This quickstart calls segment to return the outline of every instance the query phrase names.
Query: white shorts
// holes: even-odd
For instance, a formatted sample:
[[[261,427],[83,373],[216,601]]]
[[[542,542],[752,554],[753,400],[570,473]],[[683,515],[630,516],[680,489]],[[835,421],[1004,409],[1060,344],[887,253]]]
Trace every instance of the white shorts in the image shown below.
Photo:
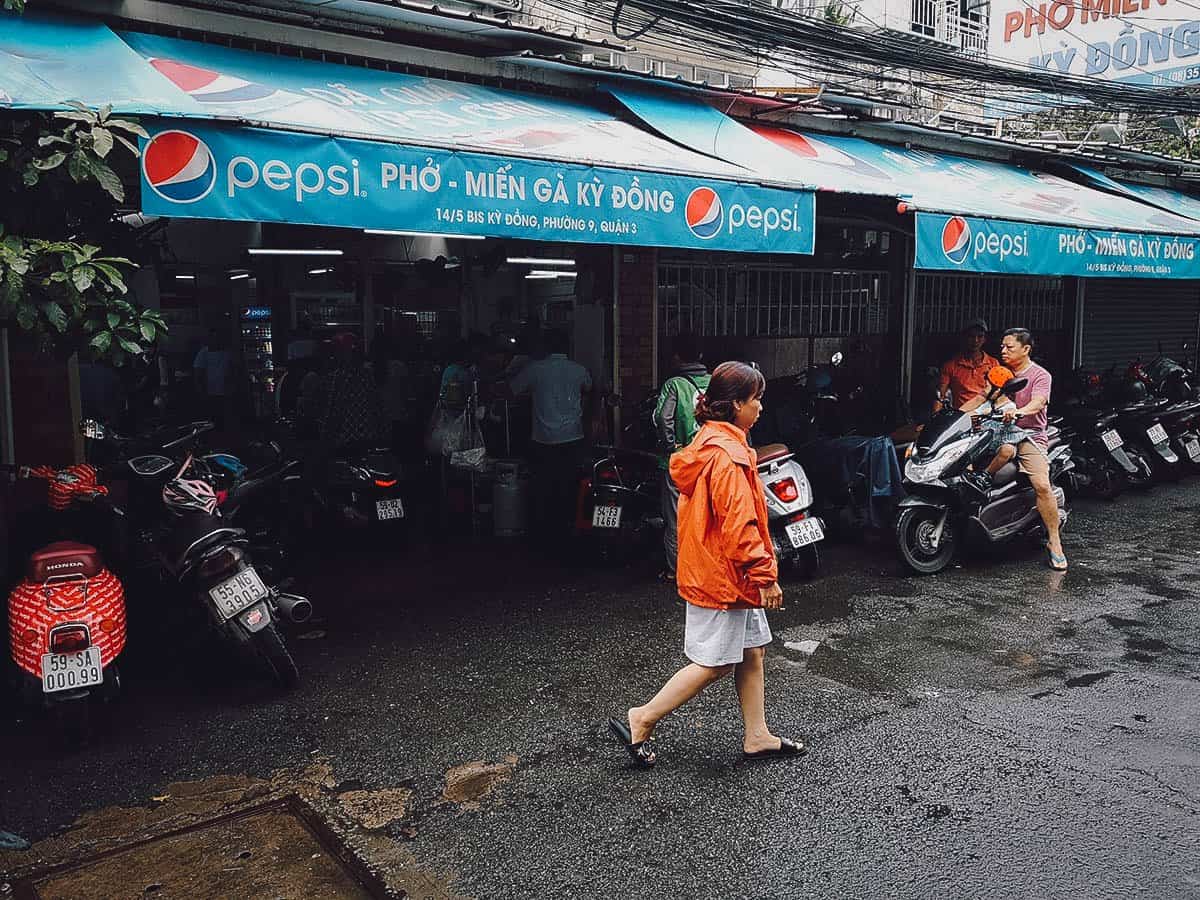
[[[684,653],[691,662],[707,667],[715,667],[743,662],[744,649],[766,646],[773,640],[764,609],[709,609],[686,603]]]

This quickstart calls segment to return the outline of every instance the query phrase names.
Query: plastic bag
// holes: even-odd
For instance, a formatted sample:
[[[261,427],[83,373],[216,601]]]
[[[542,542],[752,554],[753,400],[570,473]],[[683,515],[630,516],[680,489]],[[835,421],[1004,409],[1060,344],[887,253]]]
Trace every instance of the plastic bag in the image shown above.
[[[425,446],[429,455],[448,455],[457,449],[461,436],[466,413],[453,411],[440,406],[434,410],[426,431]]]

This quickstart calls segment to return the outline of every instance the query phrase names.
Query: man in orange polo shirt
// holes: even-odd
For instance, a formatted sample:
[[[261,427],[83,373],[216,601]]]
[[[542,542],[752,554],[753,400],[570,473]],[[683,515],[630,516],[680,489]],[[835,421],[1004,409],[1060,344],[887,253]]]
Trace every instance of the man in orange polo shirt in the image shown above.
[[[987,392],[987,374],[991,368],[999,365],[998,361],[983,350],[988,331],[987,322],[980,318],[969,322],[962,331],[963,342],[961,351],[943,365],[939,382],[938,393],[933,410],[935,414],[942,409],[941,399],[949,388],[953,407],[959,410]]]

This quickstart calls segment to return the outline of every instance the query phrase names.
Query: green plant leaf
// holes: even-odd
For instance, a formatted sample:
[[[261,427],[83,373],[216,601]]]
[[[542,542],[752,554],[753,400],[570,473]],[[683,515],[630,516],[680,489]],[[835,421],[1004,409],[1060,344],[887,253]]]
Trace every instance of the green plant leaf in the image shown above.
[[[121,323],[121,317],[119,313],[109,311],[106,315],[106,320],[109,328],[114,329]]]
[[[124,187],[119,177],[107,164],[98,159],[89,159],[88,164],[90,171],[102,188],[117,202],[122,202],[125,196]]]
[[[75,150],[68,158],[68,172],[74,182],[79,183],[86,181],[91,172],[86,155],[80,150]]]
[[[61,305],[53,301],[48,301],[40,306],[43,313],[52,326],[60,333],[65,332],[67,325],[67,315]]]
[[[93,348],[102,354],[108,351],[112,342],[112,336],[110,332],[102,331],[95,334],[89,342],[89,346]]]
[[[80,265],[72,270],[71,274],[72,282],[76,289],[81,294],[86,293],[93,285],[95,278],[95,271],[90,265]]]
[[[66,158],[65,152],[56,152],[43,159],[35,159],[32,163],[33,166],[42,171],[47,171],[52,170],[60,166]]]
[[[106,123],[106,127],[113,129],[120,129],[143,138],[149,138],[149,134],[147,130],[135,121],[119,119],[109,119]]]
[[[136,145],[121,135],[113,131],[112,137],[129,151],[135,158],[140,157],[140,150],[137,145]]]
[[[20,328],[27,331],[31,331],[35,329],[37,320],[36,313],[32,307],[24,304],[18,304],[16,315],[17,322]]]
[[[137,343],[122,337],[118,337],[118,342],[122,349],[133,355],[137,355],[144,352],[142,347]]]
[[[98,121],[96,115],[85,107],[83,107],[83,111],[77,112],[61,111],[54,114],[54,119],[68,120],[82,123],[92,125]]]
[[[36,186],[39,180],[39,174],[36,169],[28,168],[23,172],[22,181],[25,187],[32,187]]]
[[[108,130],[97,126],[91,129],[91,135],[95,152],[101,159],[106,158],[113,148],[114,142],[112,133]]]

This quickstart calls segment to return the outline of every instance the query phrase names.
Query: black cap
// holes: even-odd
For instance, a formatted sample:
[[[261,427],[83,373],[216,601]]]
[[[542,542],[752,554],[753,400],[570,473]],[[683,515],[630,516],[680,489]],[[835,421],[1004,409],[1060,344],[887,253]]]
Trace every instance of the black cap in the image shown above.
[[[977,318],[968,322],[961,330],[965,332],[977,328],[981,329],[985,334],[991,332],[985,319],[981,318]]]

